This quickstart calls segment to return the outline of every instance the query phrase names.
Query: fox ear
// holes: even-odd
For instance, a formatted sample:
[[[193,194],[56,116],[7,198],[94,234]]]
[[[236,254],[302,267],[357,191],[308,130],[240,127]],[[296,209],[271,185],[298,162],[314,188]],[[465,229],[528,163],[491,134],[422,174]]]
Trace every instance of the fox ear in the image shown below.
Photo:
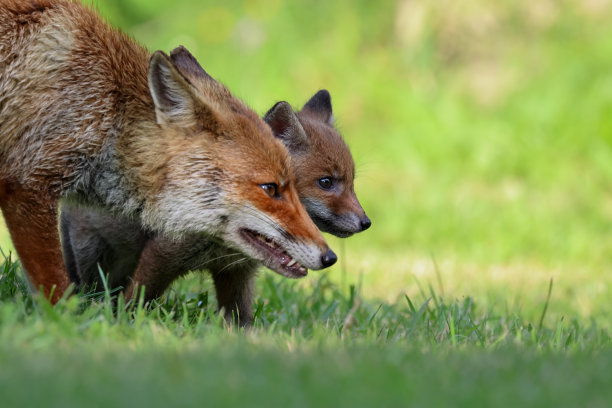
[[[201,66],[193,55],[183,46],[180,46],[171,51],[170,56],[171,61],[176,68],[184,75],[187,77],[191,76],[196,77],[204,78],[208,80],[214,80]]]
[[[155,107],[157,123],[186,128],[204,128],[209,129],[217,125],[217,116],[212,107],[207,104],[203,95],[192,86],[184,76],[180,73],[166,54],[161,51],[156,51],[151,58],[148,71],[148,83]]]
[[[308,144],[308,138],[298,118],[289,103],[282,101],[277,103],[264,115],[264,120],[270,127],[276,137],[280,139],[289,151],[291,153],[301,150]]]
[[[319,91],[304,105],[303,109],[308,110],[320,117],[321,120],[329,125],[333,125],[334,121],[333,113],[332,112],[331,97],[328,91],[323,89]]]

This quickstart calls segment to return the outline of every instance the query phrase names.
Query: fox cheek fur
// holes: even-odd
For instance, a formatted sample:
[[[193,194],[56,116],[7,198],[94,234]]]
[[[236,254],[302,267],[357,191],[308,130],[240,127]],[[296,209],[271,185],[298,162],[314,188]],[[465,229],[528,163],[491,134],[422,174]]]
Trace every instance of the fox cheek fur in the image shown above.
[[[301,200],[311,218],[320,230],[341,237],[347,237],[370,228],[371,223],[354,192],[354,163],[349,148],[335,128],[330,95],[328,91],[322,89],[311,98],[293,120],[282,112],[284,102],[277,103],[264,117],[276,136],[284,143],[291,155],[293,167],[296,173]],[[321,179],[328,179],[329,187],[324,189],[320,184]]]

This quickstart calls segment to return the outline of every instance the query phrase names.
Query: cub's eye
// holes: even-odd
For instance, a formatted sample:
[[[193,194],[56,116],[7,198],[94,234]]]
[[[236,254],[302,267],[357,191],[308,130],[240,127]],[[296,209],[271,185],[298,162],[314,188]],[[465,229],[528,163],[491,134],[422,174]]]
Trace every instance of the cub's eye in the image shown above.
[[[278,189],[278,185],[275,183],[269,183],[265,184],[262,184],[261,187],[271,198],[279,198]]]
[[[329,177],[323,177],[317,181],[319,187],[325,190],[329,190],[333,185],[332,179]]]

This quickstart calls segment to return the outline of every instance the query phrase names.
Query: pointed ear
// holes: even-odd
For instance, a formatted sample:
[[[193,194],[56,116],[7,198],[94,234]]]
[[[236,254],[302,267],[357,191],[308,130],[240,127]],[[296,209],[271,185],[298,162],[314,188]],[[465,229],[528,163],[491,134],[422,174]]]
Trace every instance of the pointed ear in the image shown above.
[[[264,120],[270,127],[277,138],[279,138],[291,153],[304,149],[308,144],[308,137],[292,108],[287,102],[283,101],[277,103],[264,115]]]
[[[201,66],[193,55],[183,46],[180,46],[171,51],[170,56],[171,61],[176,68],[186,77],[193,77],[204,78],[208,80],[214,80]]]
[[[329,125],[333,125],[334,120],[332,111],[331,98],[330,93],[326,90],[320,90],[304,105],[303,110],[308,110],[315,114],[325,123]]]
[[[169,57],[161,51],[156,51],[151,58],[148,71],[148,84],[155,106],[157,123],[186,128],[202,128],[211,129],[217,125],[217,116],[212,107],[204,101],[204,96],[191,85],[172,63]]]

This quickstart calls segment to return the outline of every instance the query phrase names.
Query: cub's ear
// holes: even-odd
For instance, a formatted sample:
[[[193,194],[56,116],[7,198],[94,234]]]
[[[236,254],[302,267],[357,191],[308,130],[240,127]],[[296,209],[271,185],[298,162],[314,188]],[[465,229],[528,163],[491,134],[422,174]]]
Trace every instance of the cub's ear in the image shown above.
[[[148,84],[155,106],[157,123],[177,127],[197,129],[207,129],[212,130],[218,126],[218,115],[200,92],[190,84],[187,80],[176,68],[169,57],[161,51],[156,51],[151,58],[148,71]]]
[[[304,105],[303,110],[308,110],[316,115],[325,123],[329,125],[333,125],[334,120],[332,110],[331,97],[328,91],[323,89],[319,91]]]
[[[193,55],[183,46],[180,46],[171,51],[170,56],[171,61],[176,68],[185,76],[189,78],[190,76],[195,77],[204,78],[208,80],[214,80],[201,66]]]
[[[291,154],[303,149],[308,145],[308,138],[298,118],[289,103],[282,101],[277,103],[264,115],[264,120],[270,127],[276,137],[280,139]]]

